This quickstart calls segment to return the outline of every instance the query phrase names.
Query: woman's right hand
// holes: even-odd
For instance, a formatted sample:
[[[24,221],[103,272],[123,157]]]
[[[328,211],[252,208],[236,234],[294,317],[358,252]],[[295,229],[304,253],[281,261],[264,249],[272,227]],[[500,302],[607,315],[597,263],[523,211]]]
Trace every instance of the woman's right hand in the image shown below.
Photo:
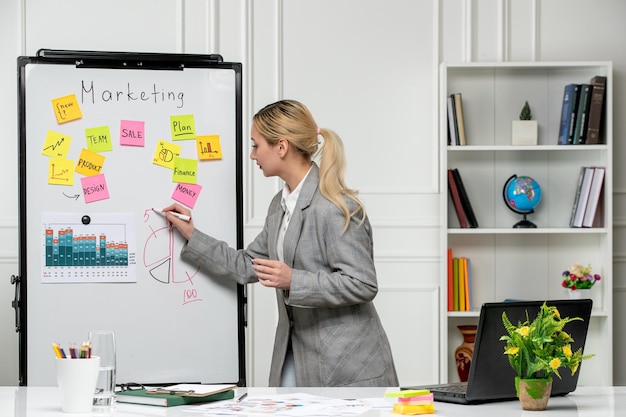
[[[191,215],[191,210],[176,203],[162,209],[162,211],[166,214],[166,218],[170,223],[173,227],[177,229],[185,239],[189,240],[195,229]],[[189,221],[184,220],[179,218],[171,213],[174,212],[184,215],[189,216]]]

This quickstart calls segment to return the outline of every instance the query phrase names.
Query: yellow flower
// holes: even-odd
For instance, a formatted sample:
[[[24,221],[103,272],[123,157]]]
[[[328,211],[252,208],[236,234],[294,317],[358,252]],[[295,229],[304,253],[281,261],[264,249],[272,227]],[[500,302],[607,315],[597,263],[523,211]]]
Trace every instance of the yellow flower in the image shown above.
[[[554,358],[549,362],[549,366],[554,370],[558,369],[561,365],[561,363],[560,359],[556,358]]]
[[[518,353],[519,351],[519,347],[511,347],[505,351],[505,354],[512,355],[514,355]]]
[[[517,332],[523,337],[527,337],[530,332],[530,327],[528,326],[524,326],[518,329],[517,328]]]
[[[557,308],[555,306],[554,308],[554,312],[555,316],[559,319],[561,318],[560,315],[560,314]]]
[[[568,345],[563,347],[563,352],[566,357],[569,358],[572,356],[572,351],[570,346]]]
[[[560,334],[562,339],[566,340],[570,338],[570,336],[567,332],[563,331],[562,330]]]

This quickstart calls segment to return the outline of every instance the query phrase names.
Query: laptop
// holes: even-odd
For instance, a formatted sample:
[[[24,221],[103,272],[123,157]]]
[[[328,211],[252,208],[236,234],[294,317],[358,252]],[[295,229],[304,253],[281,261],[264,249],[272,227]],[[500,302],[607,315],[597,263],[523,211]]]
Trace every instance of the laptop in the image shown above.
[[[526,320],[526,310],[531,321],[536,315],[544,301],[510,301],[512,302],[485,303],[481,307],[474,348],[467,383],[453,383],[423,386],[401,387],[401,389],[429,389],[433,394],[435,401],[463,404],[476,404],[489,402],[513,400],[517,399],[514,383],[515,373],[504,353],[505,342],[498,339],[506,333],[502,320],[504,310],[513,325]],[[583,319],[568,323],[564,328],[574,339],[572,346],[573,351],[584,348],[592,309],[592,299],[580,300],[552,300],[546,301],[549,306],[556,306],[562,317],[579,317]],[[583,363],[573,376],[568,369],[562,368],[558,371],[563,379],[553,376],[552,396],[563,396],[575,390]]]

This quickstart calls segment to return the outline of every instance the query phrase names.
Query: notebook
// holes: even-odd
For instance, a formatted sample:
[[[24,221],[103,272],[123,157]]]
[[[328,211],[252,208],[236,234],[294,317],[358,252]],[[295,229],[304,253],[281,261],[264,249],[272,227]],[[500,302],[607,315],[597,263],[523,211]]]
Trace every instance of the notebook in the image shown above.
[[[505,310],[511,322],[515,324],[526,319],[526,309],[531,320],[536,316],[544,301],[516,301],[497,303],[485,303],[481,307],[474,348],[468,379],[467,383],[453,383],[425,386],[401,387],[401,389],[428,389],[433,393],[435,401],[448,402],[460,404],[474,404],[518,399],[515,392],[514,380],[516,375],[504,353],[504,341],[499,340],[506,332],[502,322],[502,314]],[[582,321],[578,320],[568,323],[564,328],[573,338],[572,350],[584,348],[592,309],[592,299],[580,300],[548,300],[547,304],[558,308],[561,317],[582,317]],[[552,396],[563,396],[575,390],[583,363],[572,377],[570,370],[563,368],[559,369],[562,379],[553,376]]]

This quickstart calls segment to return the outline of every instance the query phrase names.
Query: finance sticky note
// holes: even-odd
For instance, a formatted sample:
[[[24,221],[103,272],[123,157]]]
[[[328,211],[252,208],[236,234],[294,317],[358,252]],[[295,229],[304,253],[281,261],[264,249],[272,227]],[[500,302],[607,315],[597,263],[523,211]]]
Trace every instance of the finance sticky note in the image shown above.
[[[143,147],[145,143],[145,122],[141,121],[121,120],[120,125],[120,145],[129,146],[138,146]]]
[[[97,153],[87,149],[83,148],[81,152],[80,156],[76,164],[75,172],[87,176],[92,176],[101,173],[105,159],[105,157]]]
[[[194,159],[190,159],[186,158],[176,157],[174,161],[174,165],[172,177],[172,182],[179,182],[191,184],[197,184],[197,169],[198,161]]]
[[[153,164],[159,165],[170,169],[174,169],[174,162],[175,158],[179,156],[181,150],[181,146],[163,140],[159,140],[156,146],[153,158]]]
[[[58,159],[50,159],[48,165],[48,184],[57,185],[73,185],[73,181],[74,177],[73,168],[74,160]]]
[[[42,154],[49,157],[61,159],[66,159],[72,139],[71,137],[57,132],[52,131],[48,131],[42,149]]]
[[[56,119],[59,124],[64,123],[82,118],[82,113],[77,100],[75,94],[71,94],[63,97],[56,98],[52,100],[52,104]]]
[[[201,161],[202,160],[222,159],[222,153],[220,143],[220,139],[219,135],[209,135],[205,136],[196,136],[196,145],[198,157]]]
[[[188,140],[195,139],[196,135],[195,130],[195,126],[194,115],[174,115],[170,117],[171,131],[172,139],[176,141],[177,140]]]
[[[107,126],[102,126],[100,127],[86,128],[85,131],[86,138],[87,148],[95,152],[102,152],[111,151],[113,148],[112,144],[112,140],[109,127]]]
[[[90,203],[96,201],[107,199],[109,198],[109,193],[106,181],[105,174],[99,174],[93,176],[85,177],[81,178],[81,183],[83,191],[84,199],[86,203]]]
[[[203,186],[196,184],[178,183],[176,186],[174,191],[171,198],[193,209],[196,203]]]

